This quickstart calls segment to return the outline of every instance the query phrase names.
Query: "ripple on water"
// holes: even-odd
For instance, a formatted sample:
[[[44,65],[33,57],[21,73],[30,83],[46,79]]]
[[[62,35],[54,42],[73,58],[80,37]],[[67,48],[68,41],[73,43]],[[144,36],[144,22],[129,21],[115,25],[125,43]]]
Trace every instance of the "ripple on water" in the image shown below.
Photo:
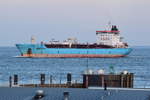
[[[130,72],[135,73],[135,78],[134,83],[135,81],[135,87],[145,87],[149,85],[150,81],[149,76],[150,78],[150,72],[149,74],[150,68],[150,52],[149,54],[150,48],[133,48],[133,49],[132,53],[128,56],[123,58],[77,58],[29,58],[21,58],[13,57],[19,55],[19,51],[16,48],[12,47],[1,47],[0,50],[0,82],[4,82],[4,83],[8,82],[8,79],[10,75],[18,74],[20,79],[20,82],[24,83],[31,82],[39,82],[39,78],[41,73],[45,73],[46,75],[46,79],[49,80],[50,75],[53,75],[53,78],[55,82],[59,82],[58,80],[62,79],[62,82],[66,81],[66,73],[71,72],[73,75],[73,79],[76,80],[81,81],[82,76],[81,75],[83,71],[84,70],[88,67],[94,70],[103,69],[107,71],[105,72],[109,72],[109,66],[114,66],[115,72],[119,72],[124,70],[128,70]]]

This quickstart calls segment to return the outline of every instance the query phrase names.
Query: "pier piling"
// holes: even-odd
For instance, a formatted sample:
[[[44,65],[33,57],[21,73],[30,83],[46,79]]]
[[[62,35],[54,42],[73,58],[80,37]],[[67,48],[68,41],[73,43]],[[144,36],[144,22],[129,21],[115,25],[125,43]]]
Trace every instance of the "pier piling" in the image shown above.
[[[50,75],[50,84],[54,83],[51,81],[53,81],[53,77],[54,76]]]
[[[10,75],[9,80],[9,87],[12,87],[12,77]]]
[[[18,75],[16,73],[14,76],[14,85],[18,85]]]
[[[45,74],[40,74],[40,77],[41,85],[44,85],[45,83]]]
[[[67,85],[70,86],[71,86],[72,76],[71,72],[70,74],[69,72],[67,75]]]

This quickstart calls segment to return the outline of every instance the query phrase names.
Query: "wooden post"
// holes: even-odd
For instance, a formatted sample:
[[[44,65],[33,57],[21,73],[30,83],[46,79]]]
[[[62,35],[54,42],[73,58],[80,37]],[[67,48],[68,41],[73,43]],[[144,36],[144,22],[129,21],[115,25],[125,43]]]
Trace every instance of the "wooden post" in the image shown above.
[[[103,88],[104,86],[105,80],[104,75],[101,75],[102,79],[101,81],[102,83],[101,82]]]
[[[52,84],[52,75],[50,75],[50,84]]]
[[[125,87],[124,86],[124,76],[125,75],[121,74],[121,88]]]
[[[9,80],[9,87],[12,87],[12,77],[10,75]]]
[[[45,74],[41,74],[41,78],[40,79],[41,81],[41,85],[44,85],[45,83]]]
[[[85,88],[88,88],[88,84],[89,86],[88,82],[89,80],[88,79],[88,75],[86,75],[86,84]]]
[[[15,74],[14,77],[14,85],[18,85],[18,75]]]
[[[71,86],[71,83],[72,77],[71,73],[68,73],[67,76],[67,85],[70,86]]]

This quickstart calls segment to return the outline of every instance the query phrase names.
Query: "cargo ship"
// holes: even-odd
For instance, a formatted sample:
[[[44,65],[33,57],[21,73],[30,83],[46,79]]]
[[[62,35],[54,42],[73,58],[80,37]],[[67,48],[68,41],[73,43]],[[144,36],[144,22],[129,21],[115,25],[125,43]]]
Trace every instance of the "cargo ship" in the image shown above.
[[[123,38],[121,37],[120,32],[117,27],[116,25],[112,25],[110,29],[108,30],[100,31],[96,31],[97,41],[98,42],[92,43],[78,43],[77,39],[75,38],[69,38],[66,40],[62,42],[57,41],[53,39],[50,41],[46,43],[42,42],[38,44],[39,43],[35,43],[35,38],[33,37],[31,37],[31,43],[29,44],[16,44],[16,46],[19,50],[21,54],[20,58],[21,57],[40,57],[59,58],[99,58],[112,57],[110,58],[119,57],[123,57],[129,55],[132,50],[133,49],[129,47],[128,44],[122,41]]]

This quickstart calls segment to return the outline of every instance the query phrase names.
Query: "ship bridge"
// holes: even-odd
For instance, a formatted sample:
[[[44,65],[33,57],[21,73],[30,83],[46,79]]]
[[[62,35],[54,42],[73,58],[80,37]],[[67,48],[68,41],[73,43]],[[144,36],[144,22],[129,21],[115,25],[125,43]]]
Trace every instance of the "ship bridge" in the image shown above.
[[[97,38],[97,42],[98,44],[107,45],[120,48],[121,47],[125,47],[124,43],[122,41],[123,38],[120,36],[120,32],[117,27],[118,26],[112,25],[111,30],[97,31],[96,32]]]

